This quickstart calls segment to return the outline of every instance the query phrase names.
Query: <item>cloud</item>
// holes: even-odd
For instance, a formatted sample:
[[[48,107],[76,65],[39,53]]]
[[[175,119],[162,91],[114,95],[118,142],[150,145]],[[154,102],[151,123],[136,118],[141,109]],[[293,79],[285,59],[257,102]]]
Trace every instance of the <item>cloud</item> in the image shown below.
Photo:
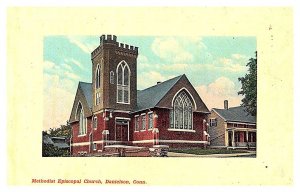
[[[60,67],[60,66],[53,62],[45,60],[43,63],[43,69],[45,73],[46,73],[52,74],[63,75],[64,71],[65,70]]]
[[[92,44],[88,43],[83,39],[85,38],[73,37],[69,37],[68,39],[70,42],[71,43],[75,45],[80,48],[83,52],[90,54],[91,54],[91,53],[97,46],[98,45],[94,43]]]
[[[137,61],[139,64],[142,63],[148,63],[149,61],[147,57],[145,55],[139,54],[137,60]]]
[[[180,64],[176,63],[178,64],[163,65],[161,68],[165,70],[174,70],[172,71],[176,70],[180,70],[179,71],[185,70],[188,66],[188,64]]]
[[[142,90],[143,89],[150,87],[157,84],[157,82],[162,82],[169,79],[175,77],[173,76],[165,76],[158,72],[154,71],[149,71],[147,72],[143,72],[137,76],[138,80],[137,78],[138,89]]]
[[[238,89],[236,85],[235,85],[233,81],[232,81],[226,77],[220,77],[208,85],[202,85],[195,87],[200,96],[209,109],[214,108],[222,108],[224,107],[223,103],[225,99],[229,101],[229,107],[239,106],[241,103],[242,96],[237,95]]]
[[[75,95],[76,86],[74,82],[70,80],[61,78],[57,75],[53,75],[45,74],[44,77],[44,96],[43,100],[44,102],[43,125],[44,130],[55,127],[59,127],[61,124],[65,124],[69,118],[71,111]]]
[[[241,54],[235,53],[237,54],[232,54],[231,57],[238,60],[241,59],[247,59],[247,56]]]
[[[75,65],[79,68],[83,70],[85,69],[81,63],[77,60],[73,59],[75,58],[70,58],[68,59],[64,59],[64,63],[65,61],[66,63]]]
[[[77,75],[68,71],[67,71],[63,74],[68,78],[76,80],[80,79],[81,78]]]
[[[50,61],[44,61],[43,64],[44,69],[46,70],[50,70],[54,68],[55,65],[56,64]]]
[[[156,38],[153,42],[151,46],[152,51],[160,58],[170,62],[180,63],[181,62],[191,62],[194,58],[193,59],[193,54],[186,50],[185,48],[186,46],[181,41],[176,39],[172,37],[168,37],[166,38]]]
[[[69,65],[65,63],[66,64],[62,64],[62,65],[66,70],[73,71],[72,67]]]

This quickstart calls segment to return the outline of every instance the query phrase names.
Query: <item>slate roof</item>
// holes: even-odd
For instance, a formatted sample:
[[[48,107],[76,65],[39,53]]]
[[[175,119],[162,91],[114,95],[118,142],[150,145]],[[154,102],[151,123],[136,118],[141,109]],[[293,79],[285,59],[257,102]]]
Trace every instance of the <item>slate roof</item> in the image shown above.
[[[181,75],[176,77],[175,77],[166,81],[162,82],[158,84],[143,90],[139,90],[137,93],[137,106],[135,110],[133,111],[139,111],[155,107],[159,102],[167,93],[178,81],[183,75]]]
[[[169,91],[179,80],[180,78],[184,76],[185,75],[181,75],[168,80],[167,80],[156,85],[150,87],[143,90],[138,90],[137,93],[137,105],[134,111],[139,111],[155,107],[161,100]],[[88,104],[89,108],[92,108],[92,83],[80,82],[79,81],[79,86],[81,89],[85,97]]]
[[[51,138],[47,135],[44,135],[43,138],[43,143],[45,144],[49,144],[53,145],[54,143]]]
[[[233,107],[228,109],[219,109],[213,108],[213,110],[217,112],[221,117],[225,119],[225,121],[238,122],[256,123],[256,116],[253,116],[247,113],[244,107],[240,106],[236,107]]]
[[[65,142],[65,138],[61,138],[60,140],[57,140],[57,137],[49,137],[49,135],[45,135],[44,137],[43,135],[43,143],[46,144],[53,145],[61,149],[69,148],[69,145]]]
[[[54,143],[54,146],[59,147],[57,148],[62,149],[69,148],[69,145],[66,143]]]
[[[82,90],[87,102],[90,109],[92,108],[92,83],[80,82],[79,81],[79,85],[81,89]]]

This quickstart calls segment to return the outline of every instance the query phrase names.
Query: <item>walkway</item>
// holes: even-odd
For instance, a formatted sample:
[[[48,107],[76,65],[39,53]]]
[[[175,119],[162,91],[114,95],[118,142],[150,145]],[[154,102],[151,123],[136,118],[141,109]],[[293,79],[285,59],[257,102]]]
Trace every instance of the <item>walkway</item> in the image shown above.
[[[215,158],[220,158],[237,157],[256,157],[256,152],[254,151],[250,151],[247,153],[241,153],[225,154],[218,154],[202,155],[190,154],[184,153],[180,153],[168,152],[168,157],[192,157]]]

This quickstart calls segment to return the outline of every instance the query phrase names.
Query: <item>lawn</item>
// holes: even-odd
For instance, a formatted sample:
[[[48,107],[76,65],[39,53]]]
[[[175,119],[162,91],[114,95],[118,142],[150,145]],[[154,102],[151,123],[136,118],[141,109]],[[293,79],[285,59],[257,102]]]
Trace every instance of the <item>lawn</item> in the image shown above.
[[[205,149],[197,148],[193,148],[191,149],[172,149],[168,150],[171,152],[182,153],[194,154],[198,155],[202,155],[219,154],[225,154],[242,153],[246,153],[248,152],[244,150],[228,149]]]

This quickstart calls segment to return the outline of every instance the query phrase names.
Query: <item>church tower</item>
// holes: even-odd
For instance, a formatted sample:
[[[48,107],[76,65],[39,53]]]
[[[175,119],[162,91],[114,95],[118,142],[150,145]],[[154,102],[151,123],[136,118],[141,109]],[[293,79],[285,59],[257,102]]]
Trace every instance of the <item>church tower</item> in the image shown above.
[[[97,112],[104,109],[113,110],[132,111],[136,107],[137,101],[137,67],[138,47],[133,46],[117,42],[117,37],[114,35],[102,35],[100,38],[100,45],[91,53],[92,67],[92,76],[93,98],[93,112]]]

